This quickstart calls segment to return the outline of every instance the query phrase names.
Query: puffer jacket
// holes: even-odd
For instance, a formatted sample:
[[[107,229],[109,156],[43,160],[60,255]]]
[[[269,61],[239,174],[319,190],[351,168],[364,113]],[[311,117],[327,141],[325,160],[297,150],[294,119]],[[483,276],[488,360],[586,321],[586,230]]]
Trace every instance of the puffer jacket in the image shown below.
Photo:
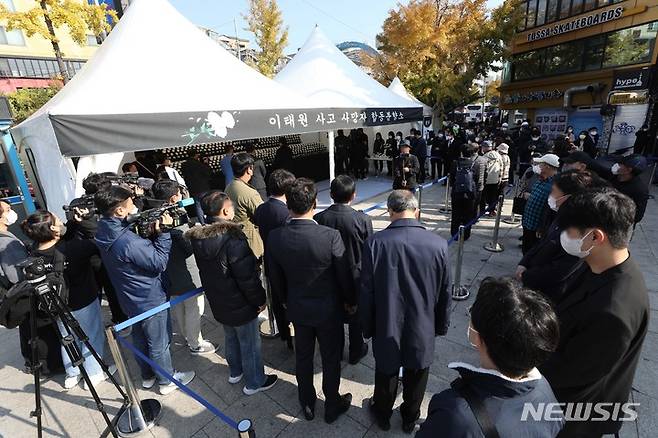
[[[124,221],[117,218],[104,218],[99,221],[95,242],[99,249],[102,260],[111,281],[116,291],[121,308],[129,317],[136,316],[167,301],[164,285],[163,274],[167,266],[171,247],[171,237],[169,233],[162,233],[153,239],[145,239],[132,232]]]
[[[242,326],[257,317],[259,307],[265,304],[266,298],[265,291],[260,279],[260,271],[256,258],[250,248],[246,237],[240,225],[220,219],[208,218],[210,222],[206,225],[193,227],[184,234],[190,240],[201,278],[201,282],[215,319],[222,324],[234,327]]]

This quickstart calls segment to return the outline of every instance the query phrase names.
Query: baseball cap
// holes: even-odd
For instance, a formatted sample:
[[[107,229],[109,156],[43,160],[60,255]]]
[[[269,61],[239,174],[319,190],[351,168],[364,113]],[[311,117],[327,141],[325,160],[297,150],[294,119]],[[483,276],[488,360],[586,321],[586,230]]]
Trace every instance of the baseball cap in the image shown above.
[[[620,160],[620,164],[630,168],[637,173],[641,173],[647,169],[648,165],[647,161],[645,157],[641,155],[634,154],[626,157],[624,157]]]
[[[560,161],[565,164],[570,164],[579,162],[580,163],[589,164],[592,160],[590,156],[586,153],[582,151],[575,151],[564,157]]]
[[[509,124],[508,126],[508,123],[502,123],[501,127],[504,128],[508,128]]]
[[[558,156],[554,154],[546,154],[541,157],[535,159],[534,162],[537,163],[543,163],[555,168],[559,168],[560,166],[560,160]]]
[[[499,144],[497,149],[499,152],[507,154],[509,150],[509,146],[505,143],[500,143],[502,144]]]
[[[527,126],[530,124],[526,121],[523,121],[521,124],[521,126]]]

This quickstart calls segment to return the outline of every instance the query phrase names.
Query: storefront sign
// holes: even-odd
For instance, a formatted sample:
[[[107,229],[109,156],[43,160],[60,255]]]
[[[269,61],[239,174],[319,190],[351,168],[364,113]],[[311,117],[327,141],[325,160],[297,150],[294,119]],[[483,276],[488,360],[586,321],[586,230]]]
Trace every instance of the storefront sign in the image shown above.
[[[624,92],[618,92],[610,93],[608,100],[608,103],[612,105],[625,105],[640,104],[644,104],[648,103],[649,97],[647,89],[642,91]]]
[[[564,95],[563,91],[556,89],[552,90],[544,90],[534,91],[522,94],[516,93],[505,95],[503,100],[505,104],[513,104],[529,102],[561,99]]]
[[[561,109],[539,109],[536,113],[533,125],[540,129],[542,139],[546,141],[551,141],[558,137],[564,137],[568,121],[568,113]]]
[[[623,16],[624,9],[621,5],[617,7],[579,17],[572,20],[541,28],[527,34],[527,42],[536,41],[560,35],[580,29],[582,29],[619,19]]]
[[[637,90],[648,89],[649,79],[649,68],[644,68],[642,69],[634,69],[618,70],[614,72],[612,87],[611,90]]]

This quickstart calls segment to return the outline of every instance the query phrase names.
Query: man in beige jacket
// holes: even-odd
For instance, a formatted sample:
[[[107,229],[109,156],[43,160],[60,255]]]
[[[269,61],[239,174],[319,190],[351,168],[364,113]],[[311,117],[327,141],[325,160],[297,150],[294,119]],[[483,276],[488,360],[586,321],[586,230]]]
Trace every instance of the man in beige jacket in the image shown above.
[[[234,155],[231,160],[231,166],[234,174],[234,178],[226,188],[226,192],[234,204],[235,212],[234,221],[242,225],[244,234],[246,235],[250,247],[256,257],[259,258],[264,254],[264,246],[257,227],[254,222],[254,217],[257,207],[263,203],[261,196],[249,183],[252,177],[254,169],[254,158],[249,154],[243,152]]]

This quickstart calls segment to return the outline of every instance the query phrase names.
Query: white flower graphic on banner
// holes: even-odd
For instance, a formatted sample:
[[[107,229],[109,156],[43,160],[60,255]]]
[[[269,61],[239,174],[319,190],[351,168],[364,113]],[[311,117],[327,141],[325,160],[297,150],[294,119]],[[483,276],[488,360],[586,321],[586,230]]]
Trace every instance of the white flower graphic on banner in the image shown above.
[[[210,126],[210,128],[214,131],[215,135],[221,138],[225,138],[228,132],[228,129],[232,129],[235,125],[235,120],[232,114],[224,110],[221,115],[216,112],[209,112],[207,116],[207,121]]]

